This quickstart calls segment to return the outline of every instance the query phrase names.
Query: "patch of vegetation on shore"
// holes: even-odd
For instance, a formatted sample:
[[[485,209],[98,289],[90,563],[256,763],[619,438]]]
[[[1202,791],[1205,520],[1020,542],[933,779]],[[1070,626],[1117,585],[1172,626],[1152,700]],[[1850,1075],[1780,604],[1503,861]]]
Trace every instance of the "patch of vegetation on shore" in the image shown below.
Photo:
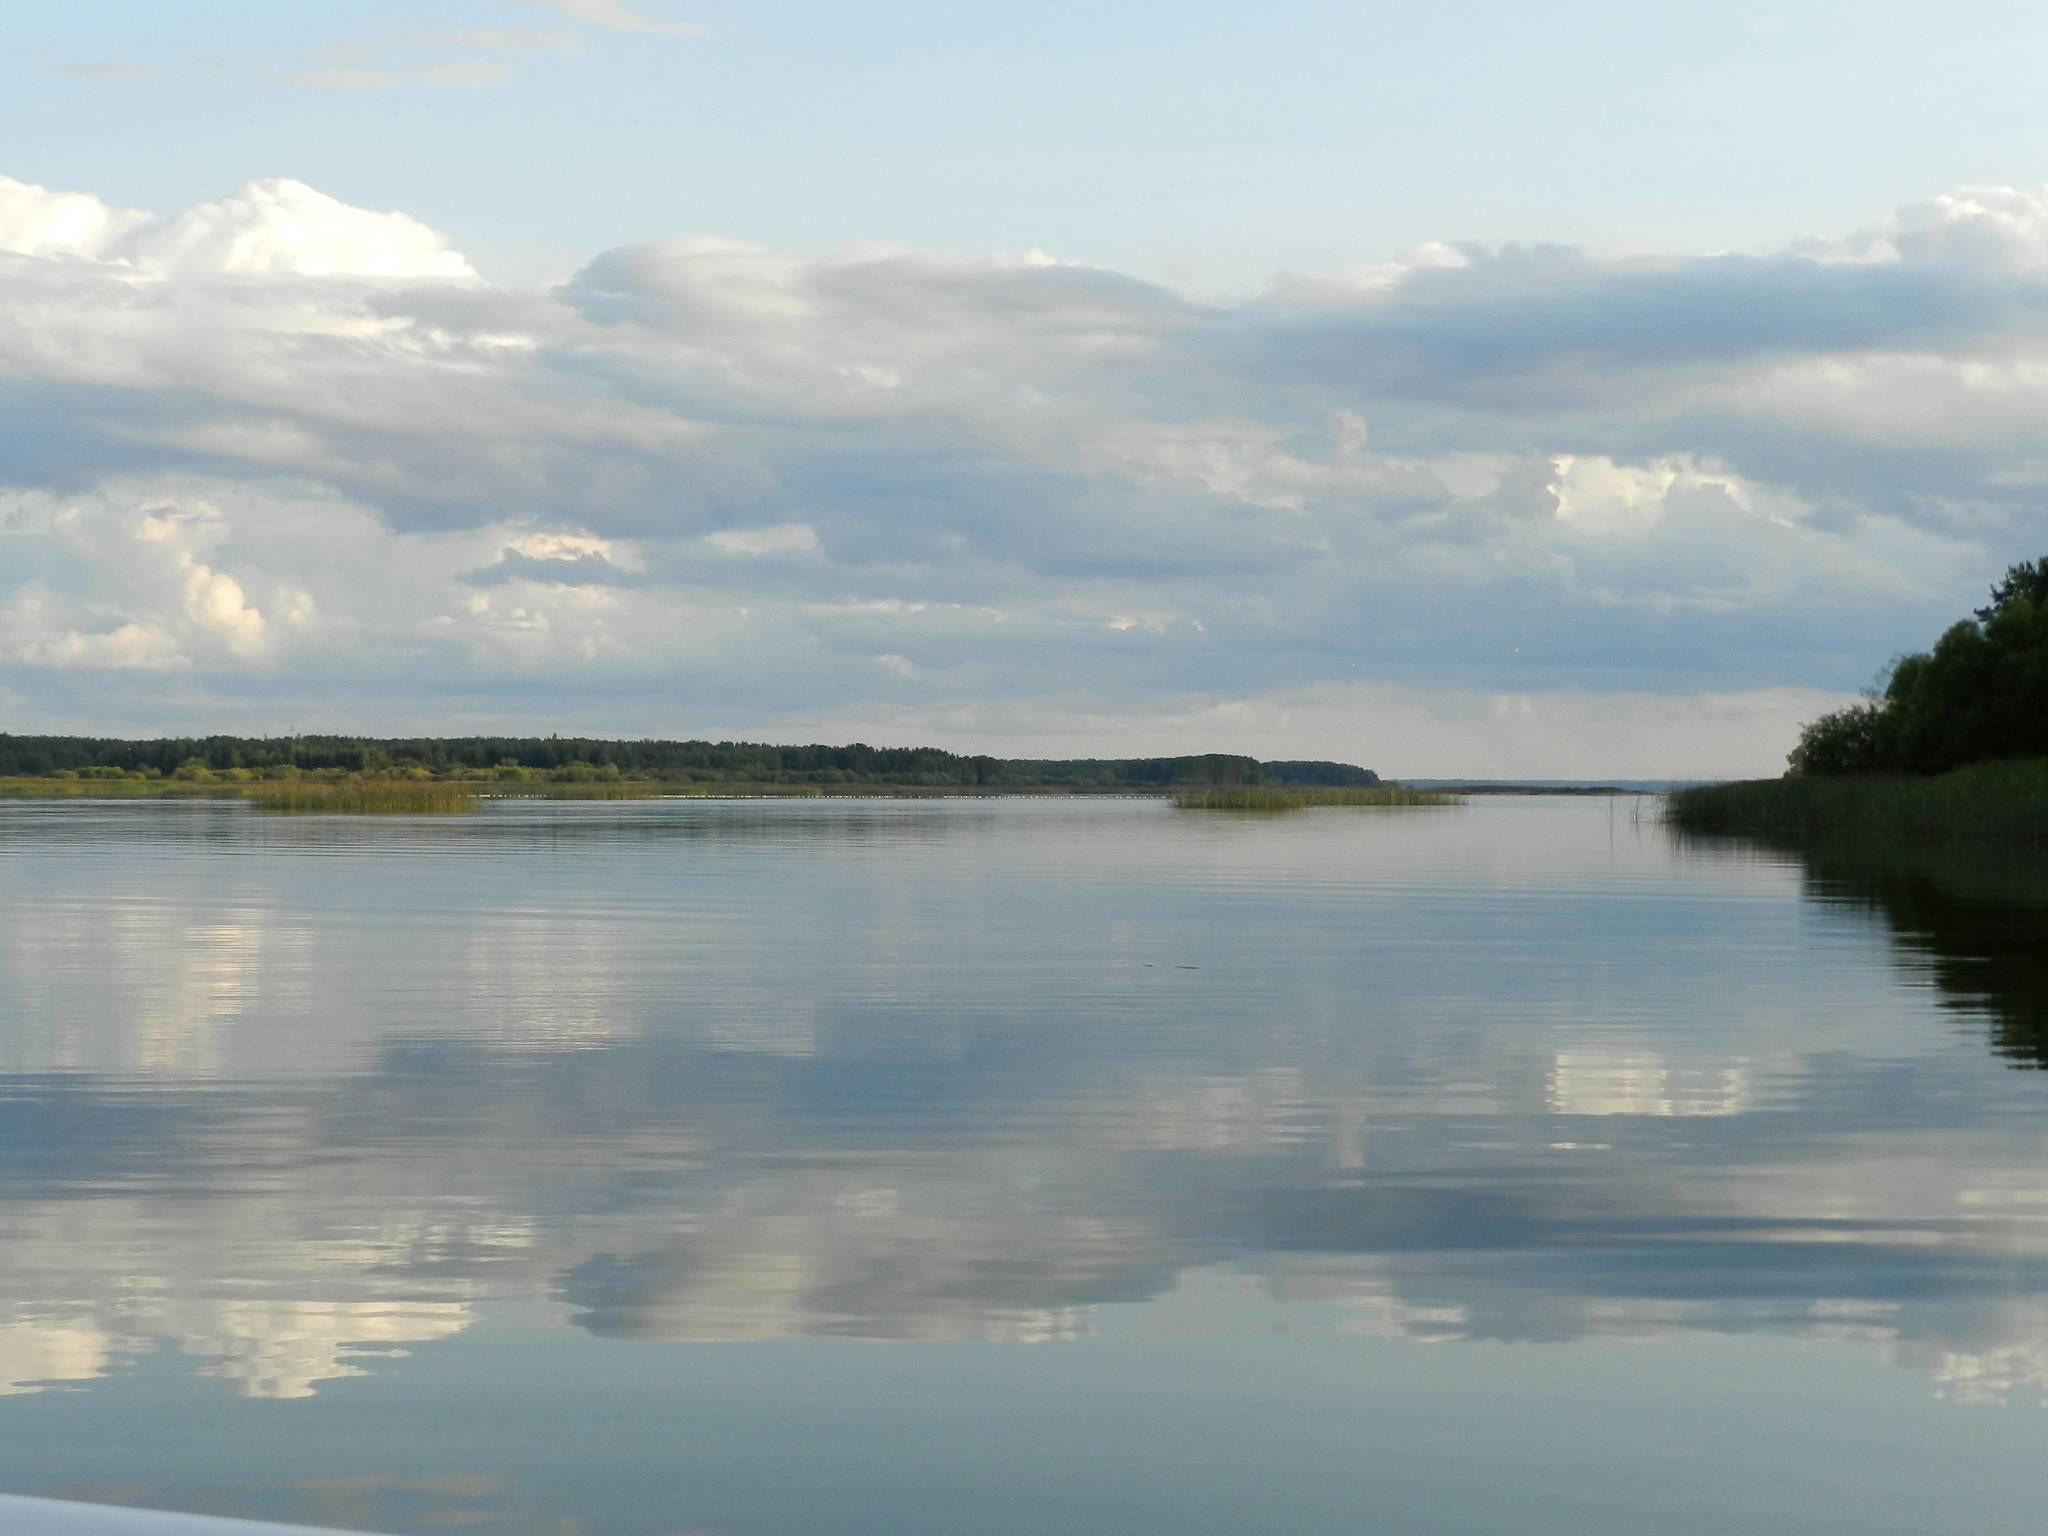
[[[247,770],[216,773],[186,765],[171,777],[113,772],[0,778],[0,798],[119,799],[198,798],[250,800],[264,811],[291,814],[419,814],[475,811],[485,800],[627,801],[663,798],[712,799],[928,799],[1029,797],[1165,797],[1190,809],[1289,811],[1315,806],[1408,806],[1462,804],[1459,795],[1389,786],[1273,785],[1227,787],[1081,786],[986,787],[846,782],[682,782],[612,778],[566,778],[526,769],[437,779],[416,768],[373,775],[275,770],[262,778]]]
[[[184,795],[252,798],[267,809],[303,812],[474,809],[477,799],[636,800],[670,796],[740,798],[832,796],[913,797],[1025,794],[1170,794],[1180,787],[1274,789],[1290,804],[1344,803],[1316,796],[1380,793],[1378,775],[1348,763],[1260,760],[1223,753],[1159,759],[1003,760],[915,748],[772,746],[763,744],[544,738],[371,739],[346,737],[200,738],[139,741],[75,737],[20,737],[0,733],[0,796],[134,798]]]
[[[2013,565],[1992,589],[1988,605],[1948,629],[1930,650],[1894,660],[1882,693],[1805,725],[1784,778],[1693,787],[1667,796],[1664,818],[1687,832],[1793,837],[1858,836],[2000,839],[2031,848],[2048,842],[2048,558]]]
[[[1217,788],[1186,788],[1174,791],[1171,802],[1177,809],[1252,812],[1291,812],[1317,806],[1394,807],[1449,806],[1464,803],[1459,796],[1441,791],[1411,790],[1395,785],[1368,786],[1256,786]]]
[[[1788,776],[1783,778],[1693,787],[1668,795],[1665,804],[1666,820],[1688,832],[1784,836],[1863,835],[1995,839],[2038,845],[2048,842],[2048,758],[1984,763],[1929,777],[1898,775]]]
[[[0,777],[0,798],[67,798],[134,799],[232,794],[233,788],[217,784],[200,785],[166,779],[115,774],[105,777],[68,776],[30,777],[18,776]]]
[[[285,813],[423,813],[476,810],[479,801],[478,786],[446,781],[349,777],[326,779],[309,776],[276,780],[144,778],[139,776],[104,778],[0,778],[0,798],[125,800],[183,799],[250,800],[261,810]]]
[[[814,785],[823,790],[883,785],[940,790],[1167,790],[1181,785],[1371,787],[1380,781],[1372,771],[1343,762],[1263,761],[1248,756],[1208,754],[1161,758],[1042,760],[956,754],[932,748],[880,748],[857,742],[843,746],[550,737],[372,738],[314,735],[267,738],[213,737],[149,740],[0,734],[0,775],[268,779],[298,774],[375,779],[406,776],[530,783],[654,782],[677,788],[698,785]]]

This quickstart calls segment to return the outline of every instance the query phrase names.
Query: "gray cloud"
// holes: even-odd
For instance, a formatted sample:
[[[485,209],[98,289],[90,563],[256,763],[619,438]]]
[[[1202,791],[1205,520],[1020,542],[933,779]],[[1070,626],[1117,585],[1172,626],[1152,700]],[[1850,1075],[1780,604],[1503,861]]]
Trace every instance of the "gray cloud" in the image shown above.
[[[2040,367],[2048,201],[2022,193],[1964,192],[1843,237],[1760,258],[1427,248],[1381,266],[1287,280],[1231,306],[1039,256],[973,261],[902,250],[818,258],[702,238],[609,251],[553,291],[496,289],[416,220],[348,208],[294,183],[262,183],[164,221],[14,182],[0,184],[0,366],[10,401],[0,474],[37,530],[0,537],[0,603],[11,625],[8,686],[33,709],[59,656],[69,697],[92,697],[115,634],[147,634],[206,700],[302,685],[407,708],[478,694],[548,720],[564,696],[743,698],[761,723],[864,700],[875,710],[996,709],[1066,693],[1143,718],[1203,694],[1251,699],[1376,679],[1412,687],[1682,694],[1860,685],[1890,651],[1922,642],[2008,560],[2040,553],[2048,460]],[[199,567],[233,581],[261,622],[262,644],[216,645],[181,585]],[[147,507],[168,505],[213,542],[134,556]],[[66,608],[42,571],[63,550]]]
[[[572,22],[604,30],[658,36],[701,37],[710,35],[708,29],[694,24],[666,22],[648,17],[618,0],[513,0],[518,4],[549,10]]]
[[[155,81],[170,78],[171,72],[160,67],[140,62],[123,60],[73,62],[59,66],[59,72],[72,78],[97,81],[120,82]]]

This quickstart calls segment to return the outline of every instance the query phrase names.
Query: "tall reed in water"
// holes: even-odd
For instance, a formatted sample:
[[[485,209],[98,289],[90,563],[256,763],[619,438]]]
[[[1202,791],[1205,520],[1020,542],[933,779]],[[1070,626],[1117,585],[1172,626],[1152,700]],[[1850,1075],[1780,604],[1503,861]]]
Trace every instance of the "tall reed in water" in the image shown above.
[[[288,814],[329,813],[372,814],[464,813],[479,808],[476,787],[462,782],[346,780],[332,783],[301,780],[264,781],[238,786],[242,795],[266,811]]]
[[[201,794],[224,786],[206,786],[161,779],[96,778],[0,777],[0,798],[73,798],[120,799],[151,798],[174,794]]]
[[[1685,831],[1722,833],[1896,835],[1998,839],[2036,844],[2048,841],[2048,759],[1984,763],[1933,777],[1807,776],[1700,786],[1671,793],[1665,803],[1665,819]]]

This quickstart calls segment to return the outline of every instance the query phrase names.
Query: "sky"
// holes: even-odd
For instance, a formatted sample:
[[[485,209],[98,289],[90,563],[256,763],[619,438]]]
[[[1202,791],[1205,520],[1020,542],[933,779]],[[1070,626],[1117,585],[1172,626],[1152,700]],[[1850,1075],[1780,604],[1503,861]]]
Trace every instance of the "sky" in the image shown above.
[[[0,730],[110,733],[483,730],[883,742],[1047,757],[1214,750],[1349,760],[1398,776],[1696,778],[1777,772],[1798,730],[1969,611],[2009,563],[2048,553],[2048,132],[2035,103],[2048,14],[1990,5],[816,5],[552,0],[274,5],[83,1],[9,21],[0,92]]]

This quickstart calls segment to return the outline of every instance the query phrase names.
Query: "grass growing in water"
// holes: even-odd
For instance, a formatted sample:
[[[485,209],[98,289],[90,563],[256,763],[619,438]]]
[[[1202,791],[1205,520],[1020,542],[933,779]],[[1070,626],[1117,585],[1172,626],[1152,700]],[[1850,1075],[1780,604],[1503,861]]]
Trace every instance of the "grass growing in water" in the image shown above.
[[[1328,787],[1322,786],[1257,786],[1177,789],[1172,797],[1175,808],[1193,810],[1288,812],[1315,806],[1443,806],[1463,803],[1458,796],[1435,791],[1410,790],[1396,785]]]
[[[170,795],[200,795],[229,789],[233,786],[197,784],[177,780],[128,778],[99,779],[36,777],[0,777],[0,797],[19,798],[155,798]]]
[[[457,782],[345,779],[339,781],[312,779],[238,781],[158,779],[41,777],[37,778],[0,778],[0,797],[122,799],[190,798],[247,799],[263,810],[288,813],[421,813],[470,811],[477,808],[476,786]]]
[[[284,814],[334,813],[385,814],[463,813],[478,809],[477,787],[463,782],[347,780],[336,783],[292,780],[259,782],[237,786],[240,794],[264,810]]]
[[[1702,786],[1673,793],[1666,800],[1665,818],[1681,829],[1697,832],[1793,835],[1898,835],[2000,839],[2035,844],[2048,843],[2048,758],[1978,764],[1928,778],[1876,776],[1796,777]]]

